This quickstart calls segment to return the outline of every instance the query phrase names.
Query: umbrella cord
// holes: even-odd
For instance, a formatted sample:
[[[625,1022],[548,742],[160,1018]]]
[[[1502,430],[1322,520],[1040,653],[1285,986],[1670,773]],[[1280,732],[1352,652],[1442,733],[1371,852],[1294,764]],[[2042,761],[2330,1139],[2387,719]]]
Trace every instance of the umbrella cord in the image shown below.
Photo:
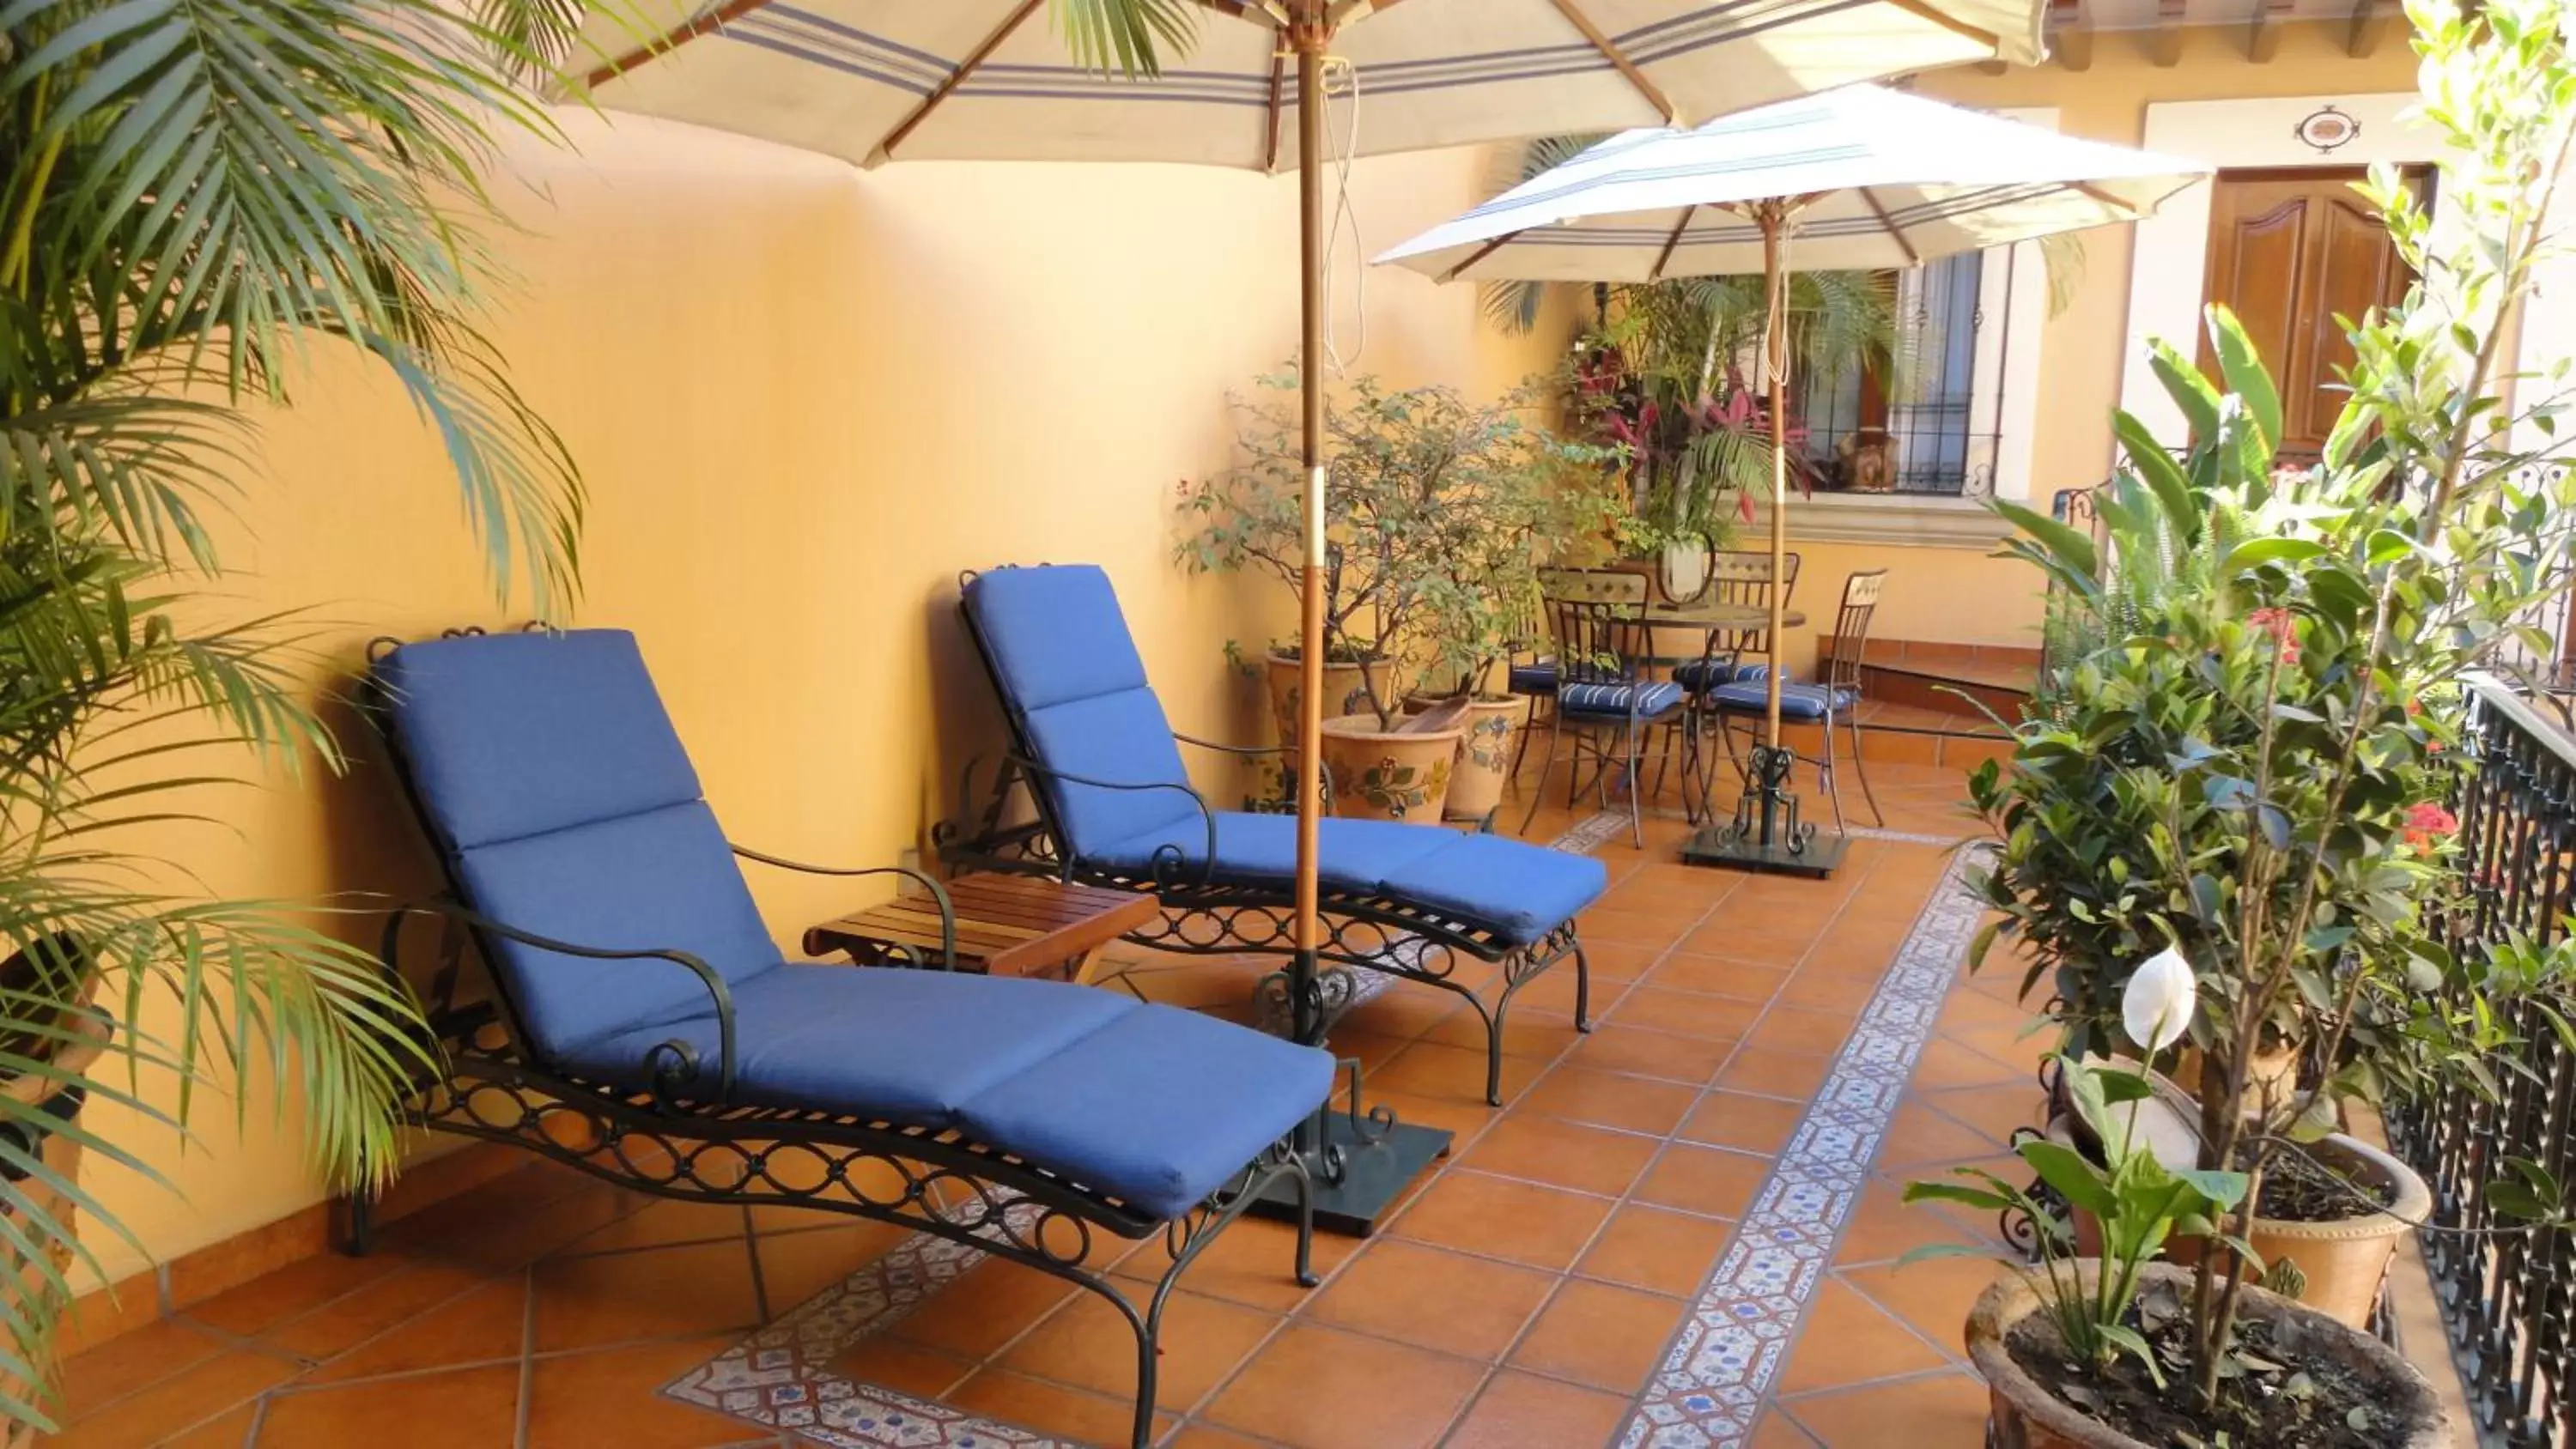
[[[1339,138],[1332,138],[1329,123],[1325,128],[1335,153],[1331,159],[1335,177],[1335,209],[1326,236],[1323,287],[1325,322],[1325,353],[1335,376],[1345,376],[1364,353],[1367,339],[1367,275],[1366,248],[1358,216],[1351,202],[1351,174],[1358,147],[1361,86],[1357,66],[1345,57],[1328,55],[1323,58],[1323,80],[1327,106],[1336,94],[1347,92],[1346,125]],[[1349,232],[1354,258],[1354,342],[1347,356],[1339,346],[1334,297],[1339,240],[1345,230]]]

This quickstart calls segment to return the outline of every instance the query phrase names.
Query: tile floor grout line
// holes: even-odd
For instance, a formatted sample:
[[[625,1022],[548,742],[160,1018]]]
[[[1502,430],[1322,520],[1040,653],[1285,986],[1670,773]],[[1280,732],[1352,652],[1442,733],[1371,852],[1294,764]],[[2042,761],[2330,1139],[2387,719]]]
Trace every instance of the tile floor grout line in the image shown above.
[[[1948,918],[1972,905],[1959,886],[1975,849],[1956,850],[1929,887],[1913,927],[1899,944],[1879,985],[1849,1032],[1786,1146],[1670,1341],[1657,1375],[1635,1399],[1610,1444],[1636,1449],[1659,1427],[1688,1425],[1717,1446],[1740,1446],[1760,1421],[1773,1377],[1799,1341],[1814,1304],[1811,1284],[1830,1274],[1833,1251],[1845,1234],[1921,1054],[1937,1032],[1937,1018],[1967,939]],[[1782,1171],[1800,1148],[1829,1131],[1849,1139],[1840,1155],[1824,1154],[1833,1171],[1857,1168],[1848,1192]],[[1750,1238],[1758,1217],[1784,1197],[1818,1192],[1825,1201],[1806,1203],[1815,1215],[1796,1226],[1784,1221],[1768,1244]],[[1852,1107],[1837,1100],[1869,1090],[1873,1056],[1892,1056],[1903,1077],[1879,1085],[1881,1100]],[[1742,1380],[1719,1390],[1684,1367],[1694,1368],[1719,1336],[1728,1340],[1712,1365]],[[1940,985],[1927,1002],[1911,1002],[1914,1020],[1898,1022],[1916,985],[1908,974],[1918,970]],[[1717,1315],[1731,1269],[1741,1279],[1735,1323]],[[1879,1016],[1889,1020],[1885,1050],[1874,1052],[1863,1034]],[[1875,1123],[1834,1121],[1836,1112],[1875,1116]],[[1767,1337],[1754,1325],[1767,1319],[1774,1331]],[[1768,1294],[1757,1303],[1744,1289]]]
[[[513,1443],[514,1449],[528,1449],[532,1410],[538,1294],[534,1263],[521,1270],[525,1288],[522,1317],[522,1341],[519,1359],[519,1377],[515,1395]]]
[[[262,1430],[271,1401],[270,1393],[263,1392],[254,1402],[250,1419],[246,1426],[240,1449],[254,1449]]]

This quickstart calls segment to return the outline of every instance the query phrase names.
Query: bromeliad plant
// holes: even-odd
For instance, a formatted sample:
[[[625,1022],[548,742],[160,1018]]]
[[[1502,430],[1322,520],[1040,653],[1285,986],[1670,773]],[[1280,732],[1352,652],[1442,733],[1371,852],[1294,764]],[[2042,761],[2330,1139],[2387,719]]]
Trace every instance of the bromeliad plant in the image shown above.
[[[2569,397],[2565,366],[2508,379],[2501,324],[2560,245],[2544,225],[2576,131],[2576,70],[2567,52],[2565,0],[2497,0],[2469,19],[2447,0],[2415,0],[2423,120],[2449,141],[2438,218],[2384,166],[2361,186],[2420,280],[2401,304],[2351,323],[2350,396],[2314,467],[2279,466],[2284,406],[2245,332],[2221,309],[2208,319],[2223,389],[2168,347],[2152,360],[2193,438],[2185,456],[2168,454],[2137,418],[2117,420],[2126,466],[2098,501],[2108,544],[2014,505],[1997,505],[2022,531],[2008,547],[2043,571],[2070,611],[2073,635],[2005,767],[1980,770],[1971,791],[2002,845],[1979,890],[2002,918],[1976,945],[2012,938],[2029,962],[2025,988],[2050,1000],[2071,1055],[2129,1047],[2116,1013],[2133,965],[2171,946],[2198,972],[2202,1168],[2245,1172],[2252,1185],[2221,1230],[2242,1237],[2279,1156],[2335,1125],[2341,1104],[2480,1073],[2499,1040],[2486,997],[2531,987],[2539,975],[2506,953],[2454,956],[2438,916],[2455,887],[2441,802],[2460,757],[2463,676],[2542,645],[2530,623],[2565,584],[2576,498],[2555,434]],[[2197,1270],[2191,1366],[2198,1405],[2221,1418],[2232,1326],[2251,1267],[2240,1255],[2206,1254]],[[2283,1053],[2309,1066],[2288,1088],[2265,1088],[2257,1064]]]
[[[1451,679],[1474,676],[1508,648],[1545,551],[1556,538],[1603,527],[1613,513],[1598,487],[1606,451],[1557,438],[1530,420],[1541,394],[1528,385],[1488,405],[1472,404],[1451,387],[1392,390],[1371,376],[1353,379],[1327,413],[1325,636],[1330,660],[1367,666],[1363,675],[1380,729],[1392,729],[1403,707],[1396,666],[1411,665]],[[1302,455],[1293,408],[1239,402],[1241,464],[1217,478],[1182,485],[1179,506],[1185,529],[1176,557],[1191,572],[1258,571],[1296,591],[1303,557]],[[1262,378],[1264,388],[1295,393],[1294,370]]]

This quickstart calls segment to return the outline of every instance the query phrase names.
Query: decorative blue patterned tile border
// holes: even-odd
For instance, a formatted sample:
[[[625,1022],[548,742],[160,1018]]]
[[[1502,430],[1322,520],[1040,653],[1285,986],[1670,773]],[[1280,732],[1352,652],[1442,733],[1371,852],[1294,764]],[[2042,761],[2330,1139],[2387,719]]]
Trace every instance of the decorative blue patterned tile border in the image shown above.
[[[1881,1144],[1979,922],[1980,910],[1962,883],[1978,852],[1963,848],[1953,859],[1785,1150],[1781,1154],[1616,1441],[1622,1449],[1738,1449],[1750,1436],[1765,1394],[1784,1364],[1881,1149]]]
[[[988,1255],[974,1247],[916,1232],[854,1274],[662,1388],[668,1398],[838,1449],[1083,1449],[1057,1437],[976,1417],[962,1410],[851,1379],[831,1366],[849,1346],[894,1324]],[[1586,854],[1625,824],[1625,816],[1604,812],[1579,823],[1549,844],[1568,853]],[[1353,1004],[1380,993],[1396,978],[1364,972]],[[1390,950],[1401,952],[1418,937],[1391,941]]]

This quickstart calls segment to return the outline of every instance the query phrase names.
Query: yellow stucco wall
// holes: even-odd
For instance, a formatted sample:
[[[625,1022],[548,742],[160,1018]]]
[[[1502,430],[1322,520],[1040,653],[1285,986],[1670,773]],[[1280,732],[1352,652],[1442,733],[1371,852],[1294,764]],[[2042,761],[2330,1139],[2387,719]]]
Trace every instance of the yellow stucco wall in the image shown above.
[[[2080,73],[2053,66],[1989,75],[1963,68],[1923,76],[1918,88],[1924,95],[1983,108],[2051,107],[2063,132],[2129,145],[2142,142],[2146,108],[2156,102],[2409,91],[2414,85],[2414,59],[2401,30],[2391,30],[2372,57],[2356,61],[2347,53],[2341,24],[2303,23],[2284,27],[2274,58],[2259,66],[2247,58],[2245,26],[2193,27],[2182,32],[2179,63],[2168,69],[2150,63],[2143,32],[2105,32],[2095,37],[2092,67]],[[2031,492],[2041,507],[2058,489],[2089,486],[2106,477],[2113,457],[2110,418],[2120,392],[2132,255],[2130,229],[2116,226],[2083,234],[2080,280],[2042,331]],[[1953,642],[2035,645],[2041,605],[2026,566],[1970,548],[1931,548],[1801,540],[1803,610],[1827,627],[1844,577],[1855,568],[1886,566],[1892,570],[1877,629],[1886,637]],[[1793,664],[1812,664],[1814,624],[1787,642]]]
[[[1245,739],[1259,726],[1246,689],[1222,668],[1224,640],[1264,638],[1291,615],[1286,601],[1239,582],[1185,579],[1171,563],[1173,485],[1224,464],[1233,432],[1225,397],[1293,352],[1297,314],[1294,182],[1181,168],[923,164],[875,172],[677,127],[566,115],[581,155],[526,154],[512,204],[528,231],[501,246],[521,282],[493,329],[519,383],[569,440],[593,487],[580,621],[637,631],[720,815],[736,839],[800,859],[885,864],[919,840],[967,753],[993,739],[989,699],[952,620],[956,572],[1006,561],[1098,561],[1116,578],[1150,668],[1182,729]],[[365,638],[511,621],[489,597],[439,455],[390,385],[328,362],[296,385],[297,410],[265,420],[233,557],[242,607],[316,606],[332,687],[357,665]],[[219,891],[298,897],[423,887],[427,860],[359,728],[332,709],[363,761],[354,777],[308,789],[286,784],[212,801],[226,825],[159,842]],[[88,1184],[166,1257],[282,1217],[321,1195],[259,1093],[243,1135],[216,1109],[191,1152],[102,1105],[93,1125],[145,1150],[182,1188],[174,1196],[92,1157]],[[1550,343],[1503,340],[1476,322],[1473,293],[1389,270],[1366,278],[1366,368],[1400,381],[1447,380],[1488,395],[1552,360]],[[1377,246],[1480,200],[1483,157],[1453,154],[1363,163],[1353,198]],[[852,904],[849,887],[767,873],[753,883],[781,936]],[[1353,342],[1354,262],[1343,257],[1341,342]],[[114,1277],[138,1265],[123,1244],[100,1241]]]

